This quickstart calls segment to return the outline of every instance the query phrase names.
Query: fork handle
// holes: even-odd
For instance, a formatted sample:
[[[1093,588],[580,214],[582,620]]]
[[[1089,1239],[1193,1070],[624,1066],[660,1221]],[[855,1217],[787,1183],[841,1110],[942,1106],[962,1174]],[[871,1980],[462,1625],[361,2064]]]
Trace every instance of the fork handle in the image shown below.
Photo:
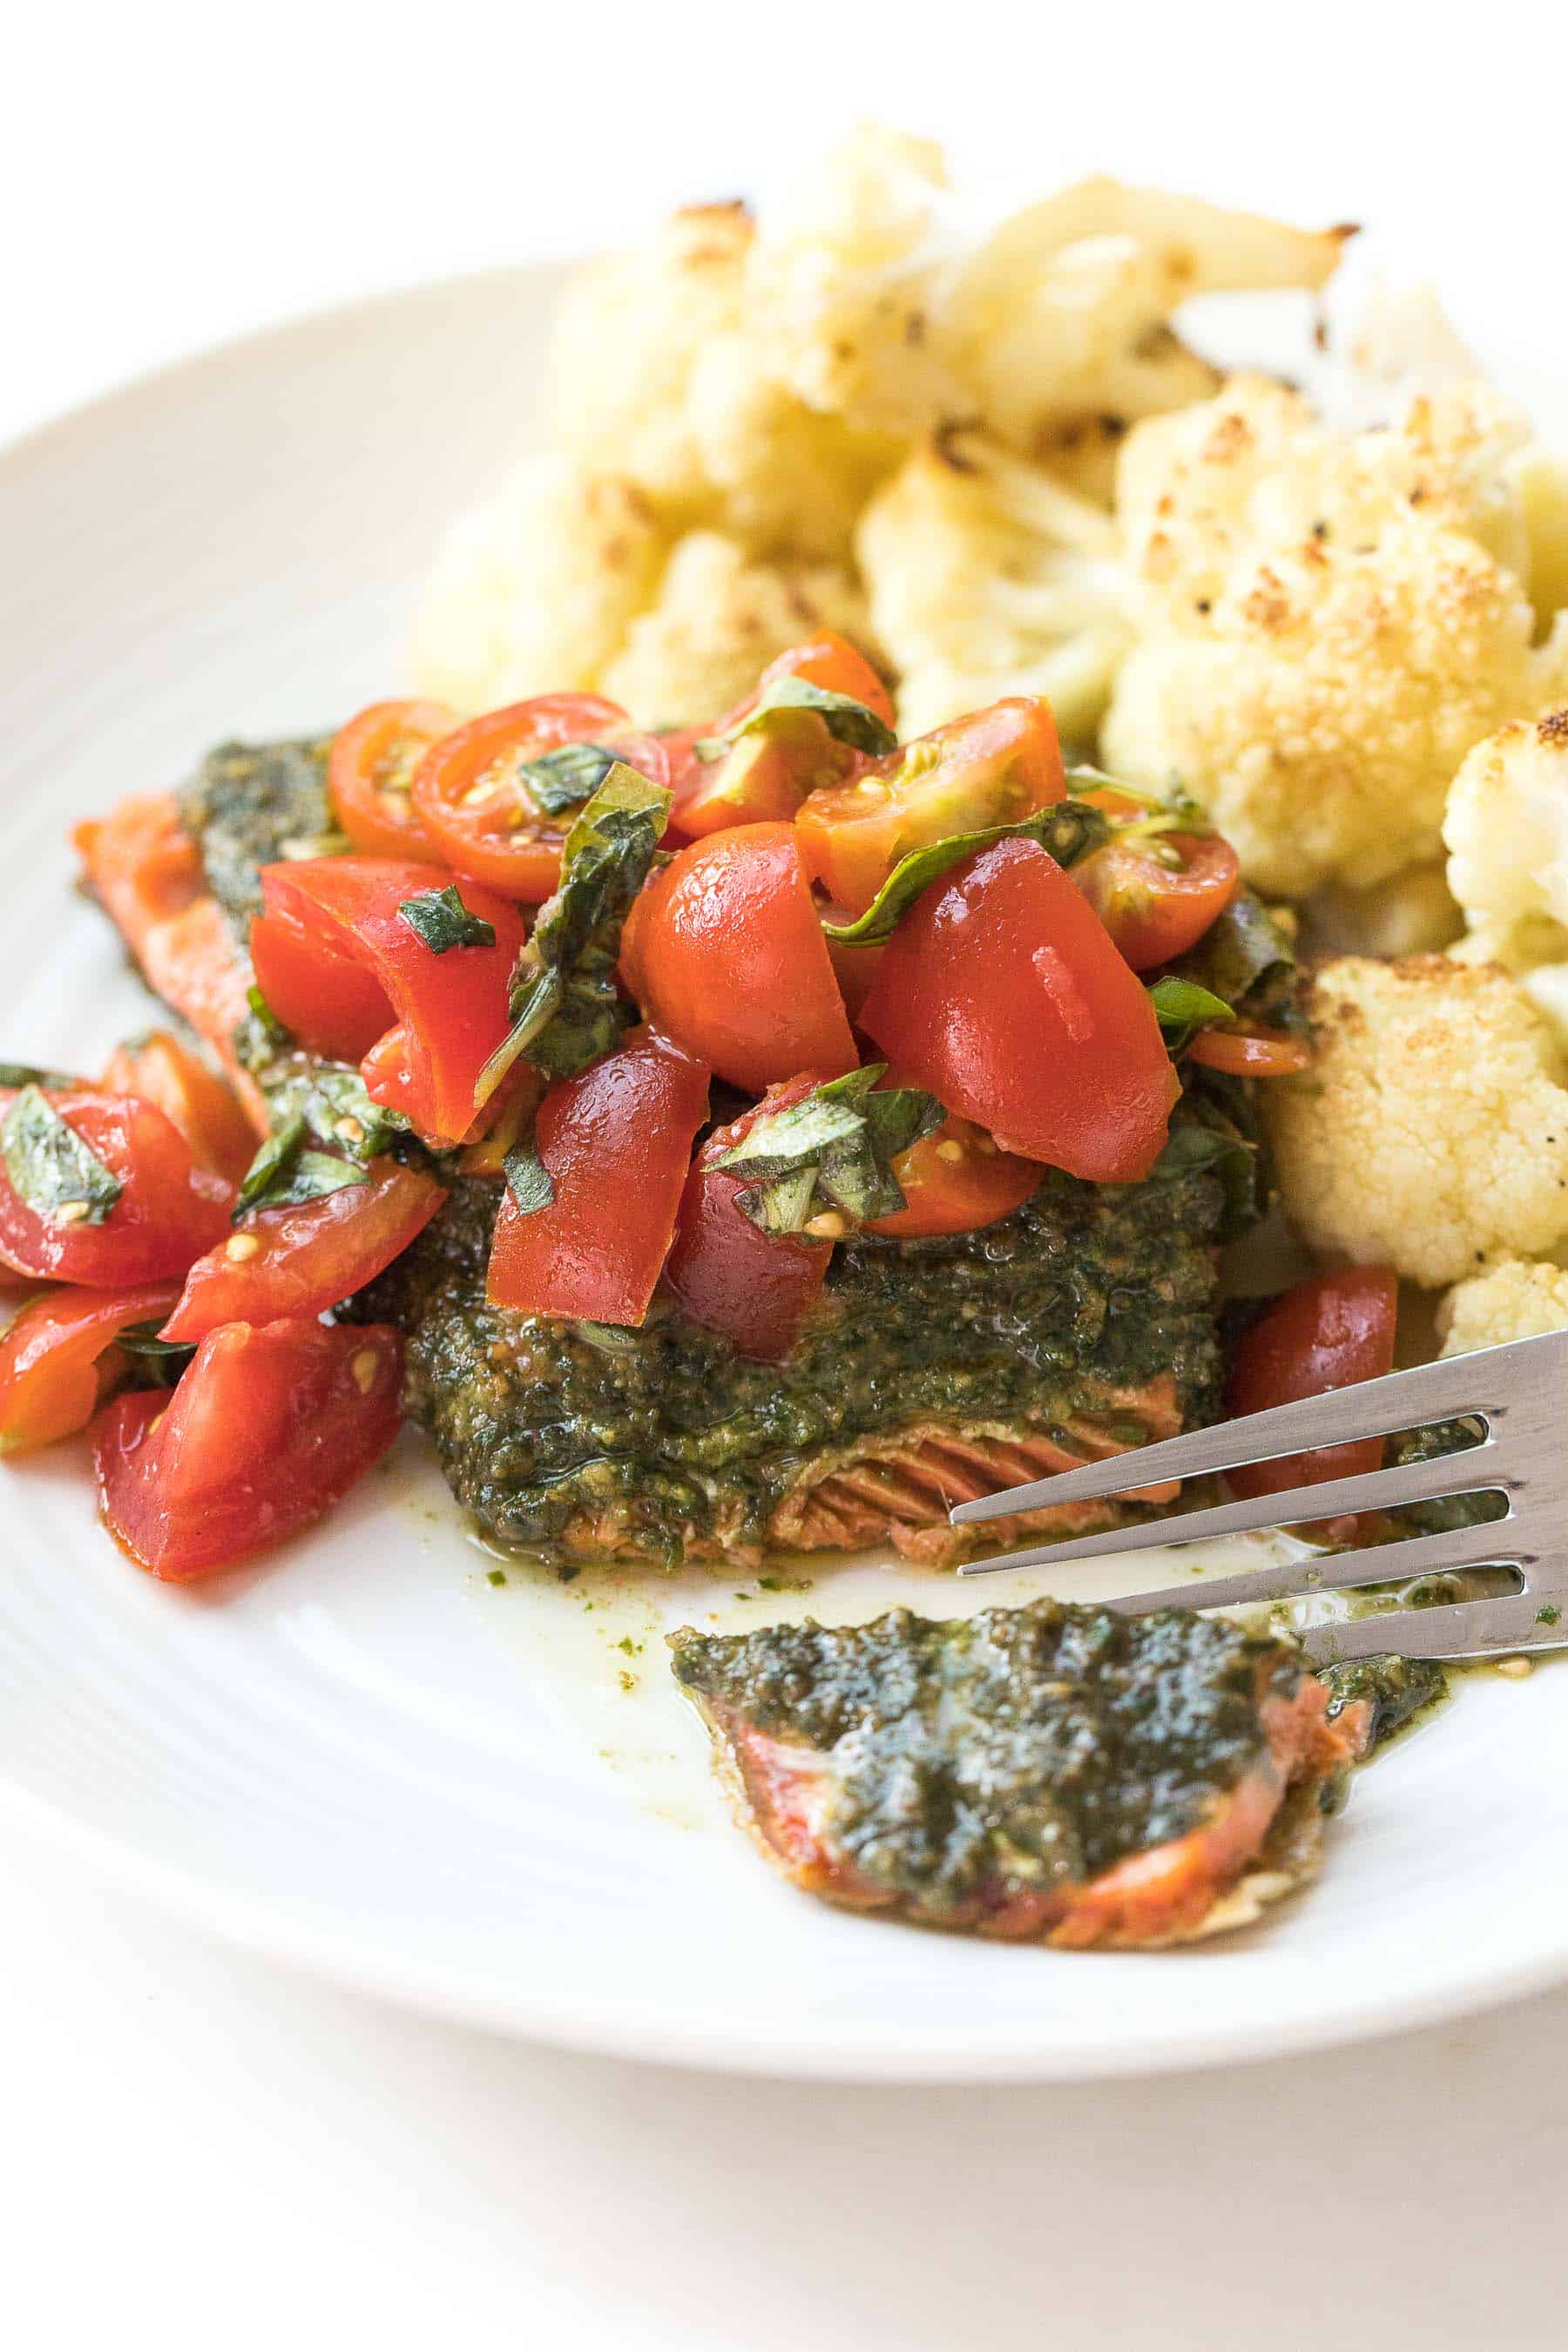
[[[1568,1648],[1568,1592],[1553,1598],[1538,1591],[1364,1616],[1310,1627],[1300,1636],[1304,1649],[1318,1665],[1388,1653],[1434,1659],[1454,1659]]]

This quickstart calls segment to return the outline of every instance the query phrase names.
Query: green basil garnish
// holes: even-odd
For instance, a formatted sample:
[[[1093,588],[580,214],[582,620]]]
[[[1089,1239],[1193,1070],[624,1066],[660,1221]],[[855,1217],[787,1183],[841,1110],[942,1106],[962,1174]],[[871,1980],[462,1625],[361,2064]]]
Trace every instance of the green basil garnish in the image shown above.
[[[1170,972],[1158,979],[1147,990],[1162,1030],[1168,1041],[1174,1037],[1185,1043],[1196,1027],[1217,1021],[1229,1021],[1234,1017],[1232,1005],[1211,990],[1194,981]]]
[[[46,1223],[56,1225],[100,1224],[106,1220],[123,1191],[121,1183],[47,1099],[34,1081],[23,1086],[0,1129],[0,1155],[13,1188],[24,1203]]]
[[[613,750],[591,740],[563,745],[519,767],[517,778],[542,813],[556,816],[581,806],[602,784],[620,756]]]
[[[634,1016],[616,989],[615,975],[624,920],[654,865],[672,800],[670,793],[618,760],[574,822],[563,845],[560,884],[542,907],[513,973],[510,1006],[513,1026],[479,1076],[475,1109],[481,1108],[516,1061],[524,1057],[549,1077],[574,1076],[612,1050]]]
[[[68,1091],[88,1087],[90,1082],[80,1076],[45,1067],[0,1061],[0,1088],[19,1090],[29,1086],[50,1091]]]
[[[156,1321],[127,1327],[111,1344],[132,1359],[134,1376],[131,1385],[141,1388],[174,1388],[195,1352],[194,1344],[171,1342],[160,1337]]]
[[[458,948],[493,946],[497,938],[493,925],[472,913],[462,902],[456,882],[437,890],[425,892],[399,904],[398,916],[415,932],[432,954],[439,956]]]
[[[834,739],[857,751],[879,757],[897,749],[896,734],[876,713],[854,698],[814,685],[796,676],[786,676],[771,683],[752,710],[721,736],[699,739],[693,747],[700,759],[715,761],[746,734],[767,730],[773,713],[808,711],[818,717]]]
[[[1231,1007],[1269,1025],[1278,1025],[1288,1017],[1297,968],[1291,941],[1273,915],[1249,889],[1242,888],[1217,917],[1194,948],[1170,968],[1176,976],[1195,982],[1225,1000]]]
[[[1091,805],[1069,800],[1058,802],[1020,821],[950,836],[910,852],[898,863],[868,908],[850,924],[824,924],[827,936],[838,943],[856,946],[882,943],[891,937],[900,920],[921,892],[962,860],[1006,838],[1027,838],[1037,842],[1064,867],[1071,865],[1102,845],[1112,830],[1109,820]]]
[[[292,1034],[273,1013],[259,987],[253,983],[247,989],[247,1000],[251,1015],[265,1039],[275,1047],[285,1047],[292,1044]]]
[[[338,1190],[367,1181],[363,1168],[353,1161],[307,1146],[308,1123],[298,1110],[287,1118],[259,1149],[242,1181],[233,1213],[235,1223],[258,1210],[302,1205]]]
[[[548,1170],[531,1142],[518,1142],[503,1156],[502,1168],[508,1192],[519,1212],[526,1216],[552,1204],[555,1197],[554,1186]]]
[[[942,1125],[945,1113],[932,1096],[919,1088],[876,1089],[887,1065],[873,1065],[816,1087],[799,1103],[759,1117],[743,1138],[717,1160],[716,1166],[750,1181],[735,1202],[764,1232],[780,1234],[801,1234],[825,1206],[836,1208],[857,1223],[895,1213],[907,1203],[890,1165],[894,1159]]]

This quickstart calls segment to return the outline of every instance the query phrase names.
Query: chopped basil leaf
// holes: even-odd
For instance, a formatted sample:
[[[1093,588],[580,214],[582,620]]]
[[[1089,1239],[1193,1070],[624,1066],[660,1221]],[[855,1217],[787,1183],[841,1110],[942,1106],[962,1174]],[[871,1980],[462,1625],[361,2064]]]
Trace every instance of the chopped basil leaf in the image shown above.
[[[1167,1140],[1147,1181],[1175,1182],[1206,1170],[1219,1177],[1226,1203],[1219,1235],[1224,1242],[1235,1241],[1252,1229],[1268,1211],[1273,1174],[1267,1154],[1260,1146],[1248,1090],[1245,1083],[1204,1070],[1196,1074],[1199,1083],[1189,1087],[1174,1114]]]
[[[509,1194],[519,1212],[526,1216],[552,1204],[555,1197],[553,1183],[547,1168],[531,1142],[518,1141],[505,1155],[501,1166]]]
[[[404,1113],[371,1100],[357,1069],[331,1064],[310,1066],[300,1107],[311,1131],[323,1142],[341,1149],[362,1166],[386,1150],[395,1134],[409,1132],[411,1123]]]
[[[1171,966],[1173,974],[1213,992],[1235,1010],[1268,1025],[1291,1025],[1296,964],[1291,940],[1280,923],[1250,890],[1241,889],[1187,954]]]
[[[195,1353],[194,1344],[171,1342],[161,1338],[156,1321],[130,1326],[111,1344],[132,1359],[131,1385],[139,1389],[174,1387]]]
[[[68,1091],[84,1087],[89,1083],[80,1076],[45,1067],[0,1061],[0,1088],[19,1090],[29,1086],[50,1091]]]
[[[472,913],[462,902],[458,885],[454,882],[438,890],[425,892],[399,904],[399,918],[414,930],[432,954],[439,956],[456,948],[493,946],[497,938],[493,925]]]
[[[475,1108],[481,1108],[510,1067],[522,1056],[552,1078],[575,1076],[613,1049],[634,1015],[620,995],[614,979],[624,920],[653,866],[668,815],[671,793],[619,760],[573,823],[563,846],[560,884],[542,908],[512,975],[510,1010],[513,1026],[479,1075]]]
[[[1203,833],[1213,829],[1205,812],[1173,782],[1168,789],[1153,789],[1127,782],[1089,764],[1069,765],[1065,772],[1068,797],[1079,798],[1090,793],[1110,792],[1145,808],[1152,817],[1163,818],[1171,827]]]
[[[595,741],[564,744],[519,767],[517,777],[540,811],[555,816],[582,805],[604,782],[620,756],[614,751]]]
[[[1024,820],[953,835],[912,851],[895,866],[870,906],[858,919],[847,924],[825,924],[828,938],[847,945],[879,944],[890,938],[900,920],[925,888],[966,857],[1008,837],[1037,840],[1062,866],[1069,866],[1101,845],[1112,832],[1107,817],[1088,803],[1070,800],[1056,803]]]
[[[884,755],[897,749],[896,734],[876,713],[854,698],[812,684],[795,675],[773,680],[750,711],[721,736],[700,739],[693,746],[699,757],[708,761],[720,757],[745,734],[767,730],[774,712],[806,710],[819,717],[834,739],[857,751],[875,756]]]
[[[0,1127],[0,1155],[14,1190],[25,1204],[47,1224],[102,1224],[121,1195],[122,1184],[63,1118],[34,1082],[24,1085]]]
[[[264,1037],[275,1046],[283,1047],[293,1042],[291,1034],[273,1013],[258,985],[253,984],[247,989],[247,1001],[253,1017]]]
[[[295,1111],[263,1142],[241,1183],[233,1214],[235,1222],[256,1211],[301,1205],[345,1187],[366,1181],[364,1170],[355,1162],[307,1146],[308,1127],[302,1113]]]
[[[1233,1006],[1211,990],[1194,981],[1168,972],[1149,986],[1148,994],[1166,1040],[1178,1039],[1184,1044],[1195,1029],[1206,1024],[1233,1019]]]
[[[890,1165],[895,1159],[941,1125],[945,1114],[934,1097],[918,1088],[876,1089],[886,1065],[872,1065],[816,1088],[799,1103],[759,1117],[743,1138],[721,1156],[716,1165],[751,1182],[735,1199],[744,1213],[763,1231],[780,1234],[804,1233],[826,1202],[858,1223],[897,1213],[907,1203]]]

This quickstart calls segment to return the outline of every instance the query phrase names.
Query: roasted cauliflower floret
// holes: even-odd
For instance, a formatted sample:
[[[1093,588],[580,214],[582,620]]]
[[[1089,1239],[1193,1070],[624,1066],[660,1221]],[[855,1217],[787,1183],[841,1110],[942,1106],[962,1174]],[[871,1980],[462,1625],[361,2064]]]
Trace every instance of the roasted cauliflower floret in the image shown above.
[[[1554,1265],[1508,1258],[1451,1289],[1439,1306],[1436,1318],[1442,1355],[1447,1357],[1568,1328],[1568,1272]]]
[[[676,545],[654,600],[631,625],[622,652],[598,675],[598,689],[627,708],[645,727],[699,723],[738,701],[755,687],[759,671],[773,656],[826,625],[865,644],[868,636],[865,604],[858,585],[846,569],[829,564],[789,565],[755,562],[737,541],[715,531],[689,533]]]
[[[654,594],[669,543],[643,493],[622,477],[590,475],[563,457],[539,457],[515,467],[491,497],[458,522],[433,570],[416,622],[412,666],[418,689],[468,712],[486,709],[534,694],[594,687],[602,667],[621,646],[631,621]]]
[[[1321,426],[1301,397],[1269,380],[1239,378],[1214,401],[1135,428],[1121,459],[1118,499],[1142,638],[1121,670],[1103,739],[1109,763],[1152,783],[1175,773],[1236,844],[1247,876],[1264,888],[1296,897],[1334,881],[1363,888],[1441,855],[1441,817],[1449,778],[1469,748],[1505,719],[1539,710],[1568,680],[1568,635],[1535,646],[1524,519],[1510,469],[1525,428],[1485,386],[1454,385],[1414,403],[1403,425],[1338,438]]]
[[[1522,971],[1535,965],[1568,961],[1568,707],[1558,707],[1533,722],[1513,720],[1477,746],[1463,762],[1449,792],[1443,829],[1449,855],[1447,878],[1471,933],[1470,951]]]
[[[1344,957],[1319,968],[1308,1000],[1316,1048],[1313,1066],[1299,1078],[1272,1080],[1260,1090],[1287,1214],[1302,1239],[1316,1249],[1363,1263],[1388,1263],[1414,1282],[1434,1287],[1458,1282],[1498,1255],[1545,1255],[1568,1234],[1568,1064],[1552,1030],[1513,977],[1498,968],[1424,955],[1394,962]]]
[[[765,352],[742,334],[716,337],[693,369],[689,390],[689,414],[694,446],[706,484],[705,515],[756,552],[810,559],[847,557],[856,521],[874,487],[897,464],[901,446],[887,436],[857,430],[840,418],[810,409],[770,371]]]
[[[744,323],[782,380],[813,409],[840,416],[858,428],[911,436],[964,408],[967,401],[937,349],[932,317],[948,268],[946,169],[937,144],[877,126],[862,126],[837,147],[768,215],[746,265]]]
[[[1114,670],[1130,640],[1112,527],[1100,509],[1075,498],[1045,472],[975,433],[942,435],[913,455],[866,509],[855,541],[874,629],[901,677],[899,705],[901,733],[910,737],[1008,693],[1027,692],[1049,697],[1064,735],[1088,740],[1104,708]]]

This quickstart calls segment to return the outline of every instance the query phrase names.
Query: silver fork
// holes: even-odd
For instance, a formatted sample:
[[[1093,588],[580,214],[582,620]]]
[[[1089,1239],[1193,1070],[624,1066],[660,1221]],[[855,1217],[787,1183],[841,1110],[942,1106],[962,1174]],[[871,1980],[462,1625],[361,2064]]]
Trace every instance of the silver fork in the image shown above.
[[[1239,1575],[1122,1595],[1105,1606],[1141,1614],[1163,1606],[1234,1607],[1491,1565],[1514,1571],[1518,1589],[1500,1596],[1377,1613],[1309,1628],[1302,1641],[1318,1664],[1393,1651],[1423,1657],[1455,1658],[1568,1646],[1568,1335],[1558,1331],[1418,1367],[1303,1402],[1277,1407],[958,1505],[949,1517],[963,1527],[1037,1507],[1114,1496],[1161,1480],[1215,1473],[1289,1454],[1457,1419],[1481,1423],[1479,1444],[1436,1458],[1174,1516],[1168,1520],[1044,1544],[960,1567],[963,1577],[1111,1556],[1161,1542],[1182,1546],[1246,1532],[1460,1495],[1501,1494],[1508,1514],[1488,1523],[1278,1564]]]

